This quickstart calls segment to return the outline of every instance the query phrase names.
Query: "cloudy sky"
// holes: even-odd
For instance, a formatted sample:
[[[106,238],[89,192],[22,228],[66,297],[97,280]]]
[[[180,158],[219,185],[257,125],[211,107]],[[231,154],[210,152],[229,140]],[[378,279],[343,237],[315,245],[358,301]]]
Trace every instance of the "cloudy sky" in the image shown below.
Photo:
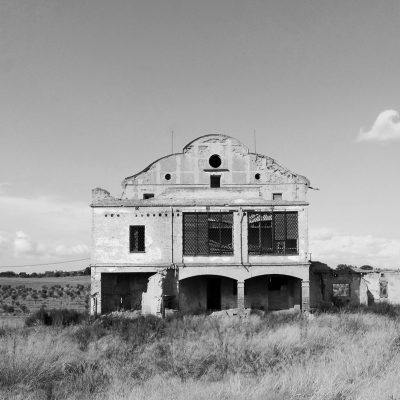
[[[257,150],[276,159],[290,169],[306,176],[319,191],[310,191],[310,233],[312,257],[333,265],[340,263],[367,264],[385,267],[400,267],[400,222],[399,209],[400,187],[400,1],[352,0],[331,1],[311,0],[252,1],[226,0],[146,0],[1,0],[0,8],[0,266],[58,262],[89,257],[91,189],[99,185],[119,196],[121,180],[170,151],[170,131],[175,131],[175,151],[201,134],[222,133],[234,136],[252,148],[254,128],[257,133]],[[64,269],[76,269],[87,265],[86,260],[59,266]]]

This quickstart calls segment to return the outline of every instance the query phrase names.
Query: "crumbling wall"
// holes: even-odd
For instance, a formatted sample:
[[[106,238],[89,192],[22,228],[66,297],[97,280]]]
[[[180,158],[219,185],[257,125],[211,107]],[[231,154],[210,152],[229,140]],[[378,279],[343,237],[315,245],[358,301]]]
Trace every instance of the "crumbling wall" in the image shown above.
[[[372,271],[364,274],[363,278],[367,286],[370,298],[370,302],[380,302],[385,301],[389,302],[393,304],[400,304],[400,271],[396,270],[380,270],[376,271]]]
[[[164,278],[166,274],[159,272],[148,278],[147,289],[146,291],[142,293],[141,302],[141,310],[143,314],[161,315],[162,309],[163,283]]]
[[[318,262],[313,262],[310,267],[310,307],[314,308],[331,304],[346,305],[357,305],[361,304],[361,297],[363,302],[365,302],[366,290],[365,282],[361,284],[362,274],[349,268],[344,270],[338,270],[330,268],[328,265]],[[334,284],[339,285],[348,285],[348,291],[345,291],[347,295],[339,296],[334,294]]]
[[[150,273],[101,273],[101,312],[106,313],[119,310],[142,310],[142,294],[148,290],[148,281],[152,274]]]

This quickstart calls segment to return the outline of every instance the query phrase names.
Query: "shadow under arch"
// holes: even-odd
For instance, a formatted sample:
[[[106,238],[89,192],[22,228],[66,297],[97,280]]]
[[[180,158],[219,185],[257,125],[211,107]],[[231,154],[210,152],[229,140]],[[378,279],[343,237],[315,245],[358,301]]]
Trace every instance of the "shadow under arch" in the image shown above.
[[[301,278],[285,274],[260,274],[245,280],[245,307],[249,308],[260,309],[266,311],[296,309],[300,310],[302,297]]]
[[[179,282],[179,310],[185,313],[200,313],[210,311],[214,311],[233,308],[237,308],[237,280],[233,278],[224,275],[210,274],[205,275],[195,275],[183,278]]]

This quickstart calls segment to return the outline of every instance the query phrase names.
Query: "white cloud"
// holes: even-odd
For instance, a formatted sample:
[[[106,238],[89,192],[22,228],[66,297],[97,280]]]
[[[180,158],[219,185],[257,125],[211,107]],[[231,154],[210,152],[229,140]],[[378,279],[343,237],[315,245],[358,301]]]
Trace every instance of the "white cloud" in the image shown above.
[[[64,244],[52,245],[48,243],[46,245],[35,240],[30,236],[21,231],[17,231],[15,237],[13,244],[14,254],[16,256],[36,256],[52,258],[56,257],[59,258],[70,258],[88,256],[90,252],[89,247],[85,244],[77,244],[68,246]],[[0,248],[2,243],[2,238],[0,235]],[[6,238],[4,238],[6,245],[8,242]]]
[[[399,112],[392,110],[385,110],[379,114],[371,129],[368,131],[360,130],[357,140],[358,142],[363,141],[376,141],[380,142],[394,140],[400,140],[400,123]]]
[[[310,231],[310,249],[313,259],[329,263],[333,266],[340,263],[351,264],[360,266],[364,264],[374,265],[382,267],[400,267],[400,240],[377,237],[370,235],[358,235],[344,234],[331,231],[327,229],[318,229]]]
[[[9,244],[9,239],[2,233],[4,232],[0,232],[0,253],[1,253],[8,249],[10,242]]]
[[[28,235],[21,231],[17,231],[14,243],[14,253],[16,256],[27,255],[31,255],[40,256],[45,254],[45,250],[44,246],[40,244],[35,241]]]
[[[53,254],[60,257],[81,256],[88,256],[90,252],[89,248],[87,245],[83,244],[78,244],[72,246],[58,245],[52,253]]]

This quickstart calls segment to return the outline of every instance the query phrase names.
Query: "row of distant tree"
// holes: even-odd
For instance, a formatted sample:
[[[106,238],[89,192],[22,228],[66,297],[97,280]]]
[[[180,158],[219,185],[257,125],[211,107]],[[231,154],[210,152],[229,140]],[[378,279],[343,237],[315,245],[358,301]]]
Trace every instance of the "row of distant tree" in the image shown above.
[[[34,272],[30,273],[22,272],[17,273],[13,271],[0,272],[0,277],[12,277],[33,278],[56,277],[82,276],[89,275],[91,274],[90,267],[86,267],[85,269],[76,271],[46,271],[42,273]]]

